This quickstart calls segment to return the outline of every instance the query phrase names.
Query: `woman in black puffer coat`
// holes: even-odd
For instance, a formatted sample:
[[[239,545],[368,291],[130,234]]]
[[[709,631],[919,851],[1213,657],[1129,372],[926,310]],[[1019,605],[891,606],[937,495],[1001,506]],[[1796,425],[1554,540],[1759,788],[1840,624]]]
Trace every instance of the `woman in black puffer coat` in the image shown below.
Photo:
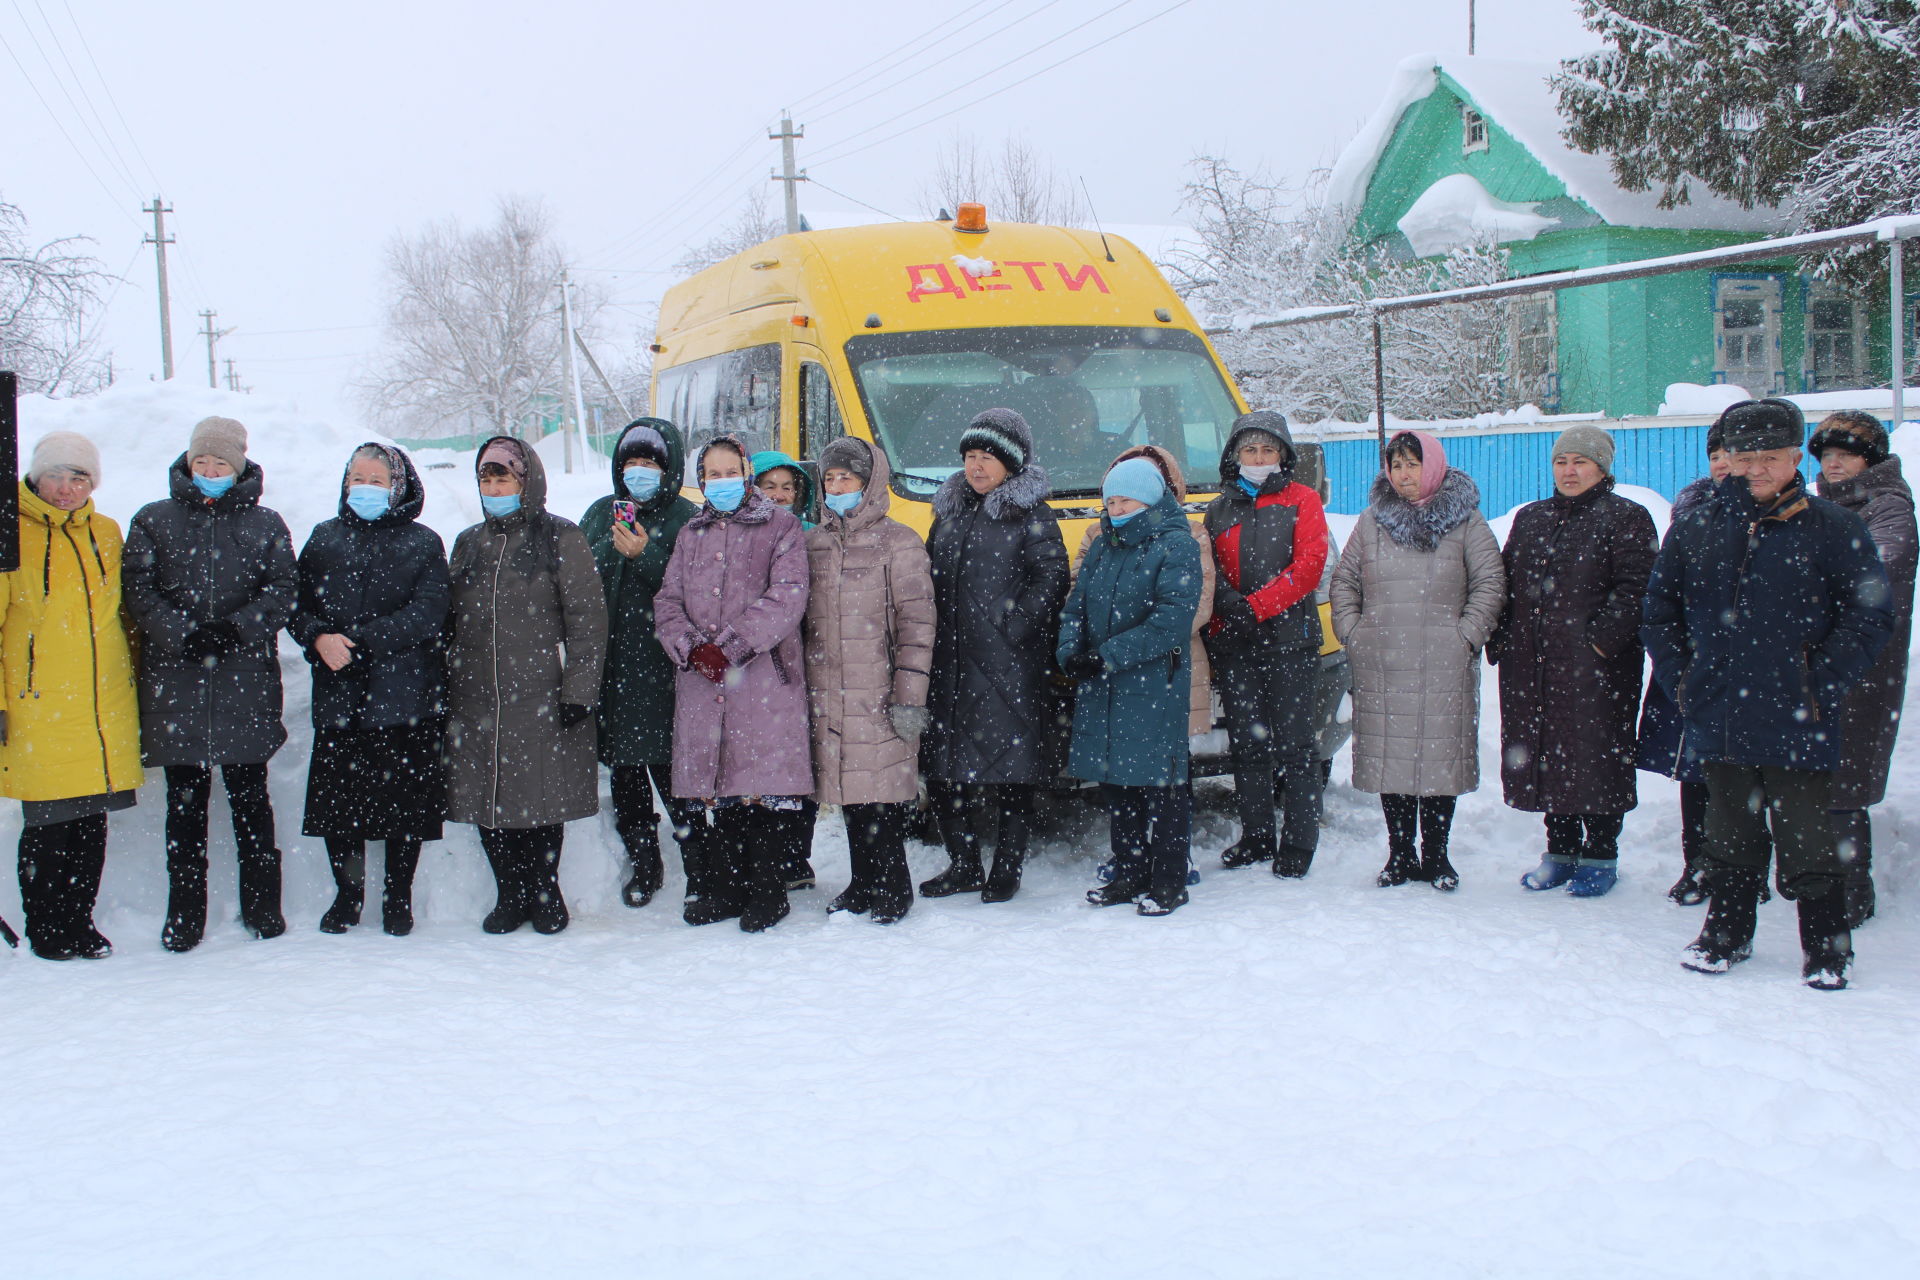
[[[935,518],[928,537],[937,619],[928,708],[933,722],[922,738],[921,760],[952,865],[919,888],[929,898],[978,891],[986,902],[1006,901],[1018,891],[1028,841],[1033,789],[1059,772],[1065,733],[1054,688],[1054,653],[1060,609],[1069,588],[1068,560],[1056,517],[1046,502],[1050,487],[1046,471],[1035,464],[1031,430],[1018,412],[998,407],[979,414],[959,439],[963,468],[945,481],[933,500]],[[998,809],[999,831],[991,875],[985,875],[977,838],[989,803]]]
[[[253,935],[266,939],[283,933],[280,859],[267,787],[267,763],[286,740],[276,636],[291,615],[297,591],[296,563],[287,526],[277,513],[262,506],[264,471],[246,456],[246,429],[233,419],[210,417],[197,423],[186,451],[169,468],[170,497],[144,506],[131,521],[123,568],[125,605],[140,636],[139,686],[144,763],[165,769],[167,787],[166,850],[170,889],[163,945],[177,953],[193,949],[203,937],[207,902],[207,821],[213,767],[219,767],[227,790],[238,849],[242,922]]]
[[[418,522],[425,495],[411,460],[398,448],[368,442],[353,452],[343,482],[338,516],[317,526],[299,557],[299,600],[288,630],[312,664],[314,742],[308,777],[303,835],[325,839],[337,893],[319,928],[338,934],[359,922],[364,898],[366,841],[379,840],[386,844],[382,923],[388,934],[405,935],[412,930],[411,889],[422,841],[440,839],[447,790],[442,755],[444,673],[441,640],[448,608],[448,569],[443,543],[434,531]]]

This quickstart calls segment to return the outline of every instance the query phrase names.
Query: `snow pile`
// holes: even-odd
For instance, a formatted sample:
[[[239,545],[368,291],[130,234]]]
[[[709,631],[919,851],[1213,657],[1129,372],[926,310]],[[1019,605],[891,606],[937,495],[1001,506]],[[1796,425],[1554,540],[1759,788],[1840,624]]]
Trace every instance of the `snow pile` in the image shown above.
[[[468,827],[423,854],[416,935],[320,935],[312,928],[331,893],[320,846],[297,836],[308,733],[304,663],[287,662],[291,740],[271,769],[287,872],[288,936],[254,943],[235,922],[232,842],[216,799],[209,939],[187,957],[159,949],[164,886],[157,785],[114,821],[100,922],[118,953],[105,963],[54,965],[0,950],[0,1133],[33,1167],[0,1183],[0,1233],[13,1274],[40,1275],[1226,1276],[1691,1276],[1706,1256],[1728,1275],[1904,1275],[1920,1245],[1912,1204],[1920,1142],[1911,1027],[1920,985],[1914,844],[1920,793],[1914,734],[1902,744],[1876,825],[1883,914],[1860,937],[1856,988],[1826,997],[1802,989],[1791,904],[1763,906],[1755,959],[1721,980],[1685,973],[1676,960],[1701,918],[1661,898],[1679,868],[1676,788],[1646,775],[1622,840],[1622,885],[1597,902],[1523,893],[1515,881],[1542,851],[1540,819],[1502,806],[1494,672],[1483,685],[1482,788],[1461,801],[1454,849],[1460,892],[1374,888],[1385,845],[1377,800],[1348,787],[1350,759],[1337,759],[1320,852],[1306,881],[1216,867],[1236,827],[1226,786],[1203,782],[1193,848],[1206,877],[1179,914],[1156,922],[1084,905],[1105,824],[1073,798],[1051,801],[1023,893],[1010,904],[923,900],[891,930],[822,912],[848,872],[839,818],[824,814],[815,851],[822,888],[796,895],[794,917],[765,937],[680,924],[677,858],[657,904],[635,913],[617,905],[619,855],[608,815],[570,825],[561,873],[576,924],[558,937],[481,935],[489,875]],[[65,405],[28,401],[26,431],[89,426],[103,445],[112,511],[152,498],[194,419],[216,409],[249,423],[274,505],[302,527],[331,510],[345,453],[360,438],[263,401],[171,389]],[[450,534],[468,517],[472,454],[423,453],[435,526]],[[572,516],[609,482],[602,464],[556,484],[555,510]],[[912,844],[916,880],[945,865],[939,849]],[[0,912],[19,919],[10,875]]]
[[[1496,198],[1472,175],[1460,173],[1444,177],[1431,184],[1396,223],[1418,257],[1432,257],[1475,244],[1526,241],[1555,225],[1555,220],[1537,214],[1535,203],[1513,203]]]
[[[1658,415],[1717,415],[1732,404],[1753,398],[1745,388],[1731,384],[1711,384],[1707,385],[1679,382],[1667,386],[1663,400],[1657,411]]]

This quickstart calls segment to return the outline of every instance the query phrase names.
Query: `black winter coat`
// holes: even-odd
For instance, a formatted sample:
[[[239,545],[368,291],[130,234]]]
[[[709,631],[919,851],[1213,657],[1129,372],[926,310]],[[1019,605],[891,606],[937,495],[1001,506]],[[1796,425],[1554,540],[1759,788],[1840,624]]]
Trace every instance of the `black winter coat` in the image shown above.
[[[1055,514],[1045,501],[1049,484],[1044,470],[1031,464],[982,498],[967,485],[963,471],[949,477],[933,499],[935,517],[928,539],[937,617],[929,696],[932,725],[922,739],[922,768],[936,779],[968,783],[1039,783],[1059,773],[1068,729],[1054,685],[1054,656],[1060,609],[1070,586],[1068,560]]]
[[[1712,499],[1675,523],[1657,559],[1647,592],[1642,633],[1654,663],[1654,675],[1682,710],[1685,755],[1695,760],[1832,771],[1840,759],[1839,714],[1848,692],[1866,672],[1894,629],[1886,570],[1860,518],[1795,484],[1763,509],[1741,477],[1732,476],[1717,485]]]
[[[131,520],[124,564],[124,600],[140,637],[139,681],[143,757],[150,767],[265,763],[286,740],[277,635],[290,617],[297,593],[296,563],[287,526],[277,513],[259,505],[265,483],[261,467],[252,461],[220,499],[207,500],[194,485],[184,452],[169,469],[170,498],[145,505]],[[236,630],[240,643],[215,661],[191,664],[182,650],[189,636],[204,623],[224,621]]]
[[[1894,455],[1852,479],[1829,487],[1823,477],[1818,483],[1820,495],[1858,515],[1866,525],[1889,575],[1895,624],[1892,638],[1846,701],[1841,761],[1834,779],[1830,804],[1837,809],[1865,808],[1883,800],[1893,752],[1899,730],[1906,689],[1917,559],[1920,554],[1913,495],[1902,475],[1901,459]]]
[[[1638,731],[1636,767],[1689,783],[1705,783],[1697,760],[1687,761],[1681,758],[1682,727],[1680,711],[1657,680],[1649,680],[1646,685]],[[1674,499],[1670,512],[1669,531],[1691,510],[1711,497],[1715,487],[1710,477],[1702,477],[1686,485]]]
[[[299,598],[288,631],[305,651],[313,672],[313,721],[316,728],[359,730],[420,725],[439,721],[444,713],[443,635],[448,608],[448,570],[444,546],[438,534],[418,522],[425,498],[417,473],[403,451],[388,450],[397,479],[391,510],[375,522],[363,519],[347,505],[345,477],[338,516],[317,526],[299,556]],[[337,672],[330,670],[312,647],[317,637],[327,633],[341,633],[355,644],[349,664]]]
[[[1636,807],[1635,722],[1643,684],[1644,653],[1638,632],[1644,595],[1659,539],[1647,509],[1615,493],[1610,477],[1574,498],[1557,495],[1525,506],[1516,515],[1503,551],[1508,593],[1506,613],[1488,649],[1488,660],[1498,663],[1502,730],[1502,779],[1507,805],[1525,811],[1552,814],[1618,814]]]

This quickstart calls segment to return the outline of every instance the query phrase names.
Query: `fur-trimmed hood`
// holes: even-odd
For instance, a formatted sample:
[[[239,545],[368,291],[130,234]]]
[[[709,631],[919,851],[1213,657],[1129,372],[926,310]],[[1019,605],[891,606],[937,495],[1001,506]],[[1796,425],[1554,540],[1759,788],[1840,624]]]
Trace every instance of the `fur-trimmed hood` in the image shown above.
[[[951,474],[941,485],[931,501],[936,517],[950,518],[958,514],[970,499],[983,501],[989,518],[998,520],[1019,518],[1044,502],[1051,492],[1050,479],[1045,469],[1036,463],[1030,463],[1022,471],[1011,475],[1000,485],[980,499],[968,483],[963,469]]]
[[[1450,466],[1437,494],[1423,507],[1416,507],[1394,490],[1385,474],[1377,475],[1370,492],[1370,508],[1378,524],[1396,544],[1414,550],[1433,551],[1450,531],[1462,523],[1479,509],[1480,495],[1476,483],[1463,471]]]

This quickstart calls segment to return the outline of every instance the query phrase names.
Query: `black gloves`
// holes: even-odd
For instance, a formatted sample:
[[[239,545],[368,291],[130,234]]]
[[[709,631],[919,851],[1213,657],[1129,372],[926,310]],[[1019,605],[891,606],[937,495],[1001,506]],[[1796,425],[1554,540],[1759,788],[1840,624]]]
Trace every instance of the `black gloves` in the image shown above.
[[[1222,630],[1235,635],[1249,634],[1257,626],[1258,620],[1253,608],[1244,595],[1222,583],[1217,585],[1213,605],[1213,616],[1220,621]]]
[[[1105,661],[1097,652],[1089,653],[1084,652],[1073,655],[1060,665],[1064,675],[1077,682],[1089,680],[1104,674],[1107,669]]]
[[[210,664],[238,649],[242,642],[237,628],[230,621],[216,620],[197,627],[183,642],[183,654],[190,663]]]
[[[558,719],[562,728],[570,729],[581,723],[593,714],[593,707],[571,703],[562,703],[559,708]]]

